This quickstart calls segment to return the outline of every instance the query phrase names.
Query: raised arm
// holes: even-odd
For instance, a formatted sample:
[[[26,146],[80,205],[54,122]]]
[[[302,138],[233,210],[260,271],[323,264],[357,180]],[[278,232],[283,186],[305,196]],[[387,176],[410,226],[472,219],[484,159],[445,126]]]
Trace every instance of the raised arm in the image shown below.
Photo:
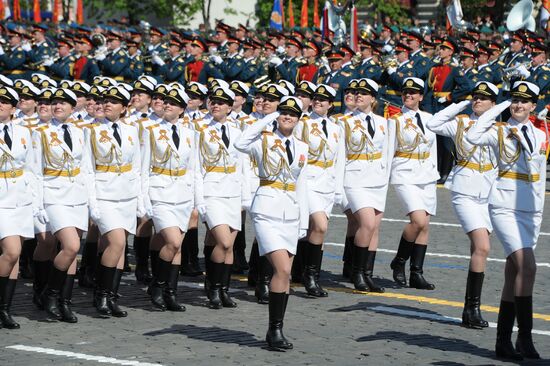
[[[471,104],[470,101],[463,101],[458,103],[454,103],[450,105],[444,109],[438,112],[427,122],[427,126],[431,131],[435,133],[443,136],[452,137],[456,134],[457,126],[455,117],[462,111],[467,108],[467,106]]]
[[[497,105],[482,114],[476,122],[470,128],[466,134],[466,140],[472,144],[477,145],[483,145],[496,146],[498,143],[498,138],[496,133],[491,133],[490,131],[496,118],[506,109],[511,105],[511,101],[508,100]]]
[[[240,137],[235,143],[234,145],[236,149],[244,153],[249,154],[252,152],[253,147],[253,143],[260,137],[262,132],[268,124],[279,116],[279,112],[273,112],[250,126],[244,130]]]

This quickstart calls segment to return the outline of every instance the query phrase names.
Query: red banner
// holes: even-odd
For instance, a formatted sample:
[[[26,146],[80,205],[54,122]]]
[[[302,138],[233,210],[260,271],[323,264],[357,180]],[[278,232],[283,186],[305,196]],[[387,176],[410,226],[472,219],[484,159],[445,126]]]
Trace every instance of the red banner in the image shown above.
[[[303,28],[307,28],[308,26],[308,0],[302,0],[301,17],[300,27]]]
[[[60,0],[54,0],[53,8],[52,13],[52,21],[55,23],[57,23],[59,19],[60,4]]]
[[[295,26],[294,15],[293,11],[292,0],[289,0],[288,5],[288,24],[290,28],[294,28]]]
[[[318,28],[320,27],[320,22],[318,10],[318,0],[314,0],[314,4],[313,19],[313,25]]]
[[[76,19],[78,24],[83,24],[83,0],[77,0],[77,6]]]
[[[14,0],[13,5],[13,20],[17,21],[20,20],[21,20],[21,12],[20,7],[19,0]]]
[[[40,23],[41,22],[42,22],[40,10],[40,0],[34,0],[33,5],[33,16],[34,22]]]

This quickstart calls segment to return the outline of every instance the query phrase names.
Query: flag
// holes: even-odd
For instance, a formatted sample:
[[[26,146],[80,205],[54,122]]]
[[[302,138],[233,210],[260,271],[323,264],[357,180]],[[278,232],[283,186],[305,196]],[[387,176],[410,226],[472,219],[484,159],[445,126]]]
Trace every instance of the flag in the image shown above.
[[[302,0],[301,16],[300,27],[303,28],[307,28],[308,26],[308,0]]]
[[[328,39],[330,35],[330,29],[329,10],[330,4],[328,0],[325,2],[325,6],[323,10],[322,23],[322,38],[324,39]]]
[[[314,0],[313,18],[313,22],[314,26],[318,28],[320,27],[320,23],[318,9],[318,0]]]
[[[20,20],[21,20],[21,12],[20,7],[19,0],[14,0],[13,3],[13,20],[17,21]]]
[[[83,24],[83,0],[77,0],[76,19],[77,23],[79,24]]]
[[[270,28],[271,28],[282,31],[283,27],[282,3],[282,1],[280,0],[274,0],[273,6],[270,19]]]
[[[292,0],[289,0],[288,5],[288,24],[291,29],[295,27],[294,15],[293,12]]]
[[[354,3],[352,6],[351,12],[350,27],[350,46],[355,52],[359,52],[358,37],[358,31],[357,10]]]
[[[544,30],[550,30],[550,25],[549,21],[550,15],[550,0],[544,0],[542,6],[540,10],[540,23],[539,21],[540,27]]]
[[[5,10],[5,7],[4,0],[0,0],[0,19],[6,19],[5,12],[6,14]]]
[[[457,28],[460,24],[463,18],[463,14],[461,6],[460,0],[450,0],[446,8],[447,17],[446,27],[448,32],[452,34],[452,28]]]
[[[60,2],[60,0],[54,0],[52,12],[52,21],[56,24],[59,20]]]
[[[41,16],[40,5],[40,0],[34,0],[33,3],[33,20],[38,23],[42,22]]]

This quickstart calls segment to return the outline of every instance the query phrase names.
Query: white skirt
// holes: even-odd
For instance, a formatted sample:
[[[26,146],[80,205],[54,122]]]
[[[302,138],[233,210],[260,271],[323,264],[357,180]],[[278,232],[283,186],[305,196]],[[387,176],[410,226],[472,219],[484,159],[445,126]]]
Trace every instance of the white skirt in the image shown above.
[[[211,196],[205,197],[206,209],[206,221],[210,229],[220,225],[229,225],[232,229],[240,231],[241,229],[241,197],[216,197]]]
[[[329,219],[334,204],[335,194],[334,192],[329,193],[325,193],[317,192],[312,190],[308,190],[308,201],[309,213],[310,215],[317,212],[324,212]]]
[[[529,248],[535,249],[539,234],[542,221],[542,212],[529,212],[516,210],[489,205],[489,209],[491,220],[497,236],[502,244],[506,257],[520,249]]]
[[[182,232],[186,232],[188,229],[189,222],[193,208],[192,201],[189,201],[181,203],[174,203],[158,202],[152,201],[153,211],[153,218],[152,218],[156,232],[159,232],[164,229],[170,227],[179,227]]]
[[[436,182],[425,184],[395,184],[394,186],[395,190],[401,201],[406,215],[407,215],[414,211],[418,211],[422,210],[433,216],[436,215],[437,201],[436,188]]]
[[[286,250],[295,256],[299,232],[299,220],[285,221],[257,214],[251,214],[251,218],[253,223],[255,233],[259,248],[259,252],[260,256],[270,253],[277,250]]]
[[[373,208],[378,211],[384,212],[385,208],[388,186],[388,184],[377,187],[363,187],[345,188],[345,192],[352,212],[354,213],[363,208]]]
[[[486,229],[491,233],[493,229],[490,218],[487,198],[479,198],[462,194],[460,193],[452,192],[452,202],[455,213],[465,233],[469,233],[477,229]]]
[[[115,229],[123,229],[131,234],[135,234],[137,222],[136,215],[137,217],[137,198],[132,198],[132,199],[117,201],[104,200],[98,199],[98,206],[100,213],[100,218],[99,222],[96,222],[100,233],[102,235]]]
[[[45,206],[45,210],[48,216],[49,221],[48,226],[48,230],[53,234],[62,229],[68,227],[75,227],[83,231],[88,231],[88,208],[87,204],[75,205],[62,205],[52,204]]]
[[[35,235],[41,233],[50,232],[51,230],[49,223],[43,224],[39,222],[37,218],[33,218],[34,230]]]
[[[0,208],[0,240],[10,236],[19,236],[30,239],[34,237],[33,212],[32,205],[27,205],[14,208]]]

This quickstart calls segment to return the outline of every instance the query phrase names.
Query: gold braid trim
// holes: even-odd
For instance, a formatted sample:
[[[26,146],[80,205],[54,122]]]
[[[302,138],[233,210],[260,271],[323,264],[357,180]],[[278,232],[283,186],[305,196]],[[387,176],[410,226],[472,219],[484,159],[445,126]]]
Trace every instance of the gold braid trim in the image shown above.
[[[518,142],[516,151],[512,155],[507,149],[504,140],[504,134],[503,130],[504,130],[502,126],[498,126],[498,138],[499,156],[502,161],[507,164],[513,164],[518,160],[522,150],[522,145]],[[511,132],[515,137],[515,132],[511,131]]]
[[[398,143],[398,150],[399,150],[405,153],[410,153],[417,149],[419,147],[420,143],[427,143],[427,142],[424,137],[419,134],[419,133],[415,131],[417,134],[412,144],[411,145],[407,145],[403,138],[402,134],[401,133],[400,123],[398,118],[394,118],[396,122],[396,136]]]
[[[455,136],[455,143],[457,154],[462,158],[458,160],[469,160],[473,155],[477,149],[477,146],[475,146],[469,150],[466,149],[463,143],[464,139],[464,133],[469,129],[465,125],[463,118],[459,117],[458,119],[457,132]]]

